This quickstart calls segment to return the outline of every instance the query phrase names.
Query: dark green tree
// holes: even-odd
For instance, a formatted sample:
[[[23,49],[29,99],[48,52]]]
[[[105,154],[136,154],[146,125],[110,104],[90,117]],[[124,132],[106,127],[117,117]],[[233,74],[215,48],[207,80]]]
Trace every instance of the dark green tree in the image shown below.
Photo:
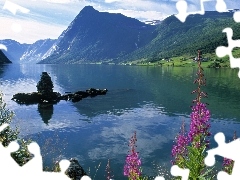
[[[48,96],[52,94],[53,92],[53,83],[51,79],[51,78],[47,72],[42,72],[41,78],[36,87],[37,87],[38,94],[39,93],[40,93],[44,96]]]
[[[8,146],[11,141],[15,141],[17,139],[18,135],[19,134],[18,129],[14,130],[12,130],[9,126],[4,129],[4,130],[0,132],[0,141],[3,145],[4,146]],[[13,112],[5,108],[6,106],[7,105],[3,102],[2,95],[1,93],[0,95],[0,126],[1,126],[6,123],[9,124],[11,123],[13,115]]]
[[[17,151],[11,154],[11,155],[16,162],[21,166],[29,161],[32,157],[32,156],[27,149],[27,145],[30,144],[31,140],[25,141],[24,139],[20,139],[18,138],[19,132],[17,128],[15,130],[13,129],[9,126],[8,125],[5,129],[0,132],[0,144],[1,142],[3,146],[7,146],[13,141],[19,140],[17,141],[20,142],[20,149]],[[2,126],[4,124],[10,124],[12,120],[14,113],[6,108],[6,104],[4,102],[2,98],[2,94],[0,92],[0,126]]]

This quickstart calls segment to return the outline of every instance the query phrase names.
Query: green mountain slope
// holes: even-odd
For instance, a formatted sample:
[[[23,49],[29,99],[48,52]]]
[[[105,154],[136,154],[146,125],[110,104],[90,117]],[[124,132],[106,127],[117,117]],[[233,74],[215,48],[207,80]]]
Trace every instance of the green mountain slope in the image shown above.
[[[150,43],[143,47],[137,50],[132,53],[127,55],[122,58],[119,58],[119,61],[131,60],[144,59],[150,61],[158,60],[162,58],[167,58],[176,56],[180,56],[184,54],[196,55],[196,50],[201,49],[203,53],[213,53],[218,46],[225,45],[227,46],[227,41],[226,34],[221,31],[227,27],[231,27],[234,32],[234,39],[240,39],[240,24],[235,23],[233,20],[233,13],[229,12],[225,13],[211,12],[207,12],[203,15],[192,15],[188,17],[185,23],[180,22],[175,16],[171,16],[167,18],[157,27],[155,31],[158,35]]]
[[[41,63],[84,63],[109,62],[118,63],[139,60],[151,61],[152,62],[167,58],[185,55],[191,56],[195,56],[198,49],[202,50],[203,54],[210,53],[214,53],[216,48],[223,45],[227,46],[227,41],[226,34],[221,31],[227,27],[231,27],[234,32],[234,39],[240,39],[240,23],[235,23],[233,19],[233,12],[220,13],[213,11],[208,11],[203,15],[192,15],[188,16],[185,23],[181,22],[173,15],[162,21],[159,25],[155,26],[147,25],[135,19],[124,16],[120,14],[115,14],[99,12],[90,6],[86,6],[78,15],[69,26],[61,35],[58,39],[57,45],[53,47],[55,50],[52,55],[40,62]]]

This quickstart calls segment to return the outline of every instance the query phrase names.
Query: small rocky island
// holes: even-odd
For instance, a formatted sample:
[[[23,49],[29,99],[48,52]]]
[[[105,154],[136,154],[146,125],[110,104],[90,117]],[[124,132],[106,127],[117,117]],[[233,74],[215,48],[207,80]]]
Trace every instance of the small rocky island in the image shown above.
[[[58,92],[54,92],[53,89],[54,87],[51,78],[47,72],[42,72],[41,78],[36,87],[37,87],[37,92],[27,93],[18,93],[14,95],[13,96],[12,100],[13,100],[19,104],[27,104],[27,105],[40,103],[41,104],[47,103],[48,104],[55,104],[59,102],[60,100],[64,100],[68,101],[77,102],[87,97],[94,97],[98,95],[104,95],[106,94],[108,90],[106,89],[101,90],[99,89],[91,88],[85,91],[78,91],[74,93],[69,92],[63,95],[62,95]]]

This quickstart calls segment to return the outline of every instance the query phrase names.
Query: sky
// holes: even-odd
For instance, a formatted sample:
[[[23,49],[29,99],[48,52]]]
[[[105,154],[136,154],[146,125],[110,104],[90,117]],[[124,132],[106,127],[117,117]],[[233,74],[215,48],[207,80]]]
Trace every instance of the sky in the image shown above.
[[[134,18],[144,22],[150,20],[161,20],[173,14],[177,14],[176,3],[179,0],[0,0],[0,22],[1,26],[0,31],[0,40],[5,39],[12,39],[22,43],[26,43],[31,44],[41,39],[45,39],[49,38],[53,39],[57,39],[84,7],[89,5],[94,7],[97,10],[101,12],[120,13],[126,16]],[[200,11],[200,0],[187,0],[189,12]],[[239,0],[225,0],[228,9],[239,9],[240,5]],[[204,10],[215,10],[216,0],[204,0]],[[13,8],[18,9],[16,12]]]

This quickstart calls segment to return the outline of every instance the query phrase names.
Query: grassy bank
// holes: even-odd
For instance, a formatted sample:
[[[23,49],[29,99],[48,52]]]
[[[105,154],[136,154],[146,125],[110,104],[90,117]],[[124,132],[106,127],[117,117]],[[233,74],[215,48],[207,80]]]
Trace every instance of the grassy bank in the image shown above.
[[[161,59],[148,61],[145,59],[144,59],[122,63],[125,65],[129,65],[148,66],[165,66],[184,67],[197,67],[197,61],[195,61],[196,56],[187,55],[183,55],[181,56],[176,57]],[[230,63],[229,58],[230,57],[226,56],[222,58],[217,57],[215,53],[209,53],[207,54],[203,54],[203,58],[202,65],[203,68],[230,68]],[[233,51],[233,55],[235,58],[239,58],[240,56],[240,49],[234,49]]]

